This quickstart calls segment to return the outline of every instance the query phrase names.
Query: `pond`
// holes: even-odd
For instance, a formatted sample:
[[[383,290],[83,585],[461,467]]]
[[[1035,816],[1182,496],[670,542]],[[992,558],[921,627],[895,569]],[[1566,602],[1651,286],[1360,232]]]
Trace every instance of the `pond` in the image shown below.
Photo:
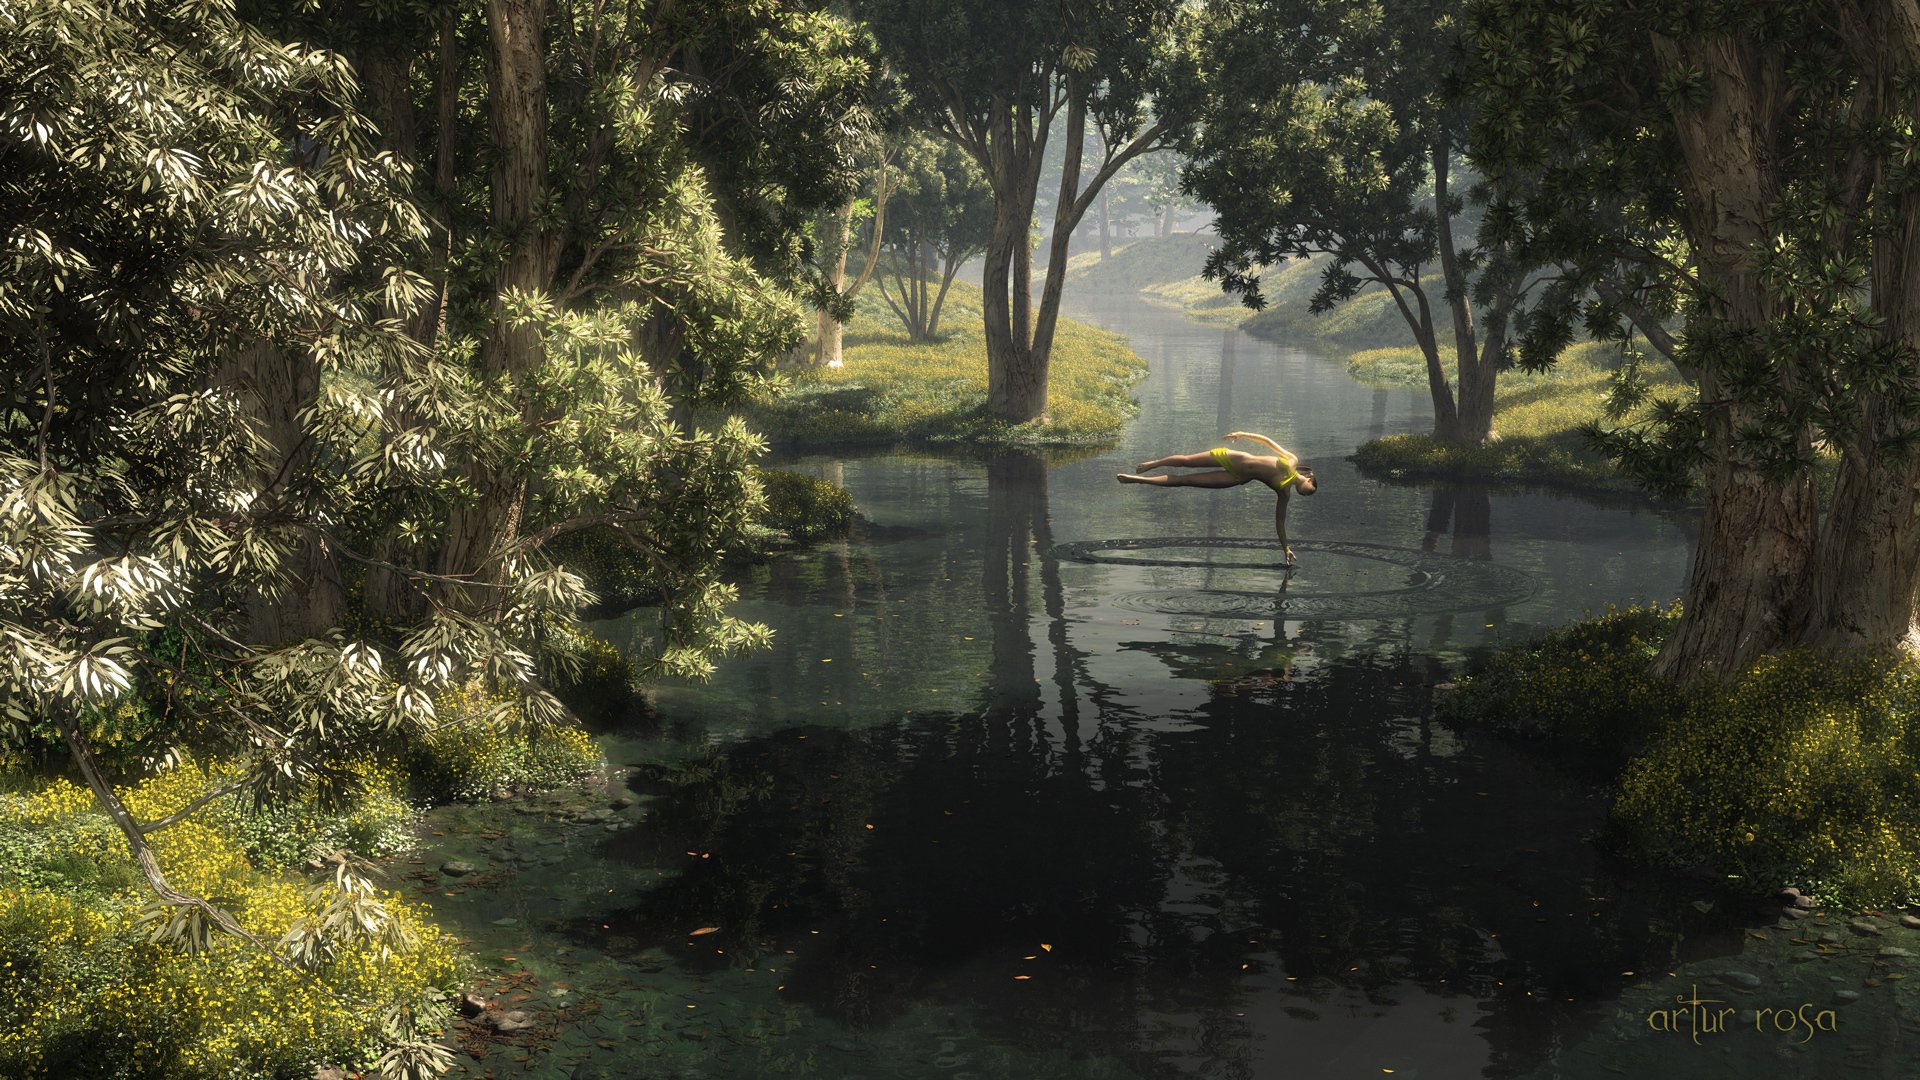
[[[1344,458],[1369,437],[1428,428],[1425,395],[1355,385],[1337,360],[1261,341],[1125,298],[1086,305],[1078,315],[1127,335],[1151,364],[1139,417],[1110,450],[1063,454],[814,456],[778,463],[844,484],[869,522],[848,539],[777,559],[742,576],[738,611],[775,629],[773,648],[727,663],[710,684],[658,687],[650,713],[601,736],[628,792],[616,809],[566,796],[435,811],[416,883],[543,1026],[475,1049],[469,1075],[579,1077],[1110,1078],[1748,1076],[1758,1067],[1905,1077],[1916,1059],[1899,973],[1823,915],[1786,930],[1699,880],[1656,876],[1610,860],[1593,842],[1608,807],[1605,789],[1526,750],[1433,721],[1434,686],[1456,677],[1469,657],[1616,604],[1670,600],[1684,581],[1693,520],[1646,504],[1366,480]],[[1271,496],[1262,488],[1166,489],[1116,483],[1114,474],[1161,455],[1203,451],[1238,429],[1267,433],[1315,466],[1322,489],[1291,508],[1298,566],[1277,568]],[[1837,1022],[1806,1040],[1740,1016],[1699,1037],[1672,1029],[1673,999],[1691,996],[1748,1010],[1816,1004]],[[632,646],[645,623],[635,616],[595,626],[608,640]],[[430,868],[455,857],[487,868],[455,883]]]

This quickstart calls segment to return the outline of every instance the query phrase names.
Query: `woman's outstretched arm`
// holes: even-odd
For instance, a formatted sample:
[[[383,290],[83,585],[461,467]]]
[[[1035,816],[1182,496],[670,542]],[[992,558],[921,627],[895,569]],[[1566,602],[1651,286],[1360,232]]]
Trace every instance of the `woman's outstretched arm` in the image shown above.
[[[1246,432],[1232,432],[1224,437],[1229,440],[1243,438],[1255,440],[1267,446],[1289,465],[1295,464],[1298,460],[1297,456],[1288,451],[1269,438],[1261,434]]]
[[[1286,521],[1290,492],[1284,488],[1276,492],[1276,515],[1275,522],[1278,539],[1284,551],[1284,563],[1290,567],[1295,561],[1295,555],[1288,541]]]

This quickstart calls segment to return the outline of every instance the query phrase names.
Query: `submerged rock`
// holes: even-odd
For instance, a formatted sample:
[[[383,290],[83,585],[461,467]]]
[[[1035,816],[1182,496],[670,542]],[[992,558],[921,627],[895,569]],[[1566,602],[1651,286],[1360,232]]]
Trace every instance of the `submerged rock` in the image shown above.
[[[1748,990],[1759,989],[1763,984],[1763,979],[1751,973],[1739,971],[1722,972],[1718,977],[1721,982],[1729,985]]]
[[[456,877],[466,876],[475,873],[477,868],[471,863],[458,860],[452,860],[442,864],[439,871],[446,875]]]
[[[486,1011],[489,1004],[488,1000],[472,992],[462,992],[458,998],[458,1007],[461,1014],[470,1018],[477,1016]]]
[[[1866,936],[1870,935],[1876,936],[1882,933],[1881,928],[1874,923],[1863,919],[1856,919],[1848,923],[1848,928],[1855,934]]]
[[[533,1014],[525,1010],[508,1010],[510,1011],[486,1012],[479,1018],[482,1024],[504,1034],[530,1030],[539,1025]]]

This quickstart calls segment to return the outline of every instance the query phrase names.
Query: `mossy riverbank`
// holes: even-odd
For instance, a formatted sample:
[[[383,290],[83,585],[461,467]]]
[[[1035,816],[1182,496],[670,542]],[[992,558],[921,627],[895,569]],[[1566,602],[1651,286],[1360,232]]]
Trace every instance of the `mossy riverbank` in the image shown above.
[[[1879,911],[1920,902],[1920,662],[1906,655],[1787,652],[1767,657],[1725,682],[1685,688],[1651,678],[1647,667],[1678,620],[1679,608],[1615,610],[1550,633],[1541,641],[1497,654],[1440,705],[1443,719],[1537,741],[1597,770],[1615,788],[1610,845],[1639,862],[1700,873],[1758,898],[1778,897],[1791,908],[1793,895],[1857,911]]]
[[[450,801],[501,799],[589,783],[604,770],[599,748],[583,730],[526,724],[512,704],[457,690],[435,701],[442,728],[397,757],[372,754],[331,764],[326,784],[311,783],[263,808],[241,792],[221,793],[237,776],[237,766],[218,757],[122,770],[119,788],[136,820],[180,819],[148,834],[161,870],[175,889],[211,900],[274,952],[304,956],[298,973],[259,945],[215,931],[198,947],[180,947],[168,927],[185,916],[180,909],[159,909],[122,836],[84,785],[35,769],[18,754],[0,765],[0,1033],[0,1075],[25,1078],[142,1077],[157,1080],[233,1080],[324,1075],[332,1068],[402,1077],[408,1054],[452,1054],[442,1043],[454,1027],[457,995],[477,977],[481,966],[420,900],[377,878],[371,891],[339,872],[356,864],[337,853],[392,860],[414,846],[425,807]],[[189,940],[201,937],[190,924],[179,928]]]

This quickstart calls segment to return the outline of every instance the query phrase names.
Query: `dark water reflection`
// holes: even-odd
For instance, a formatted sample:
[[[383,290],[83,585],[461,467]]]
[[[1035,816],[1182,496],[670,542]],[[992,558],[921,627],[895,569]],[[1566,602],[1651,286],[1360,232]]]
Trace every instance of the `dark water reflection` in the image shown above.
[[[606,735],[614,761],[648,762],[634,783],[654,798],[646,826],[610,834],[573,873],[599,899],[543,913],[545,929],[624,978],[732,986],[737,1015],[789,1012],[774,1039],[827,1056],[704,1057],[683,1075],[1025,1076],[1434,1077],[1581,1075],[1574,1052],[1588,1035],[1624,1025],[1614,1003],[1630,985],[1694,959],[1738,953],[1750,919],[1704,904],[1702,891],[1616,866],[1591,841],[1605,817],[1606,792],[1498,741],[1457,734],[1432,721],[1432,693],[1471,652],[1526,638],[1604,604],[1666,599],[1679,588],[1688,551],[1688,520],[1645,508],[1455,486],[1388,486],[1361,478],[1343,456],[1368,437],[1426,426],[1420,396],[1354,385],[1338,364],[1128,303],[1095,310],[1154,363],[1141,417],[1113,450],[1061,461],[1026,452],[970,461],[900,453],[788,463],[845,484],[872,523],[849,540],[758,567],[742,581],[741,612],[775,627],[775,648],[729,664],[711,685],[663,687],[655,700],[663,731]],[[1297,538],[1393,547],[1449,565],[1497,564],[1531,581],[1526,596],[1433,607],[1418,594],[1369,619],[1253,619],[1157,610],[1155,597],[1300,588],[1302,595],[1409,584],[1407,570],[1303,556],[1293,584],[1269,568],[1093,564],[1059,558],[1063,543],[1136,537],[1270,537],[1272,501],[1261,492],[1123,488],[1111,477],[1149,456],[1206,449],[1236,427],[1267,432],[1316,464],[1324,494],[1294,501]],[[645,631],[632,618],[599,627],[618,643]],[[1705,1075],[1680,1061],[1667,1076]]]

